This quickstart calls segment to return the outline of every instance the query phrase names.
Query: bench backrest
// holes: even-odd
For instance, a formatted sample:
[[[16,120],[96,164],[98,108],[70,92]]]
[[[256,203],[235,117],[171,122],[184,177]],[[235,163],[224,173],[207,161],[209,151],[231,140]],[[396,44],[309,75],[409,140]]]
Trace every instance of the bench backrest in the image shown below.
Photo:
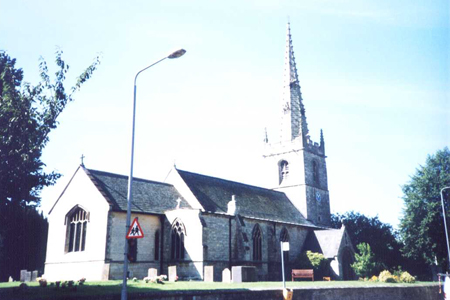
[[[293,269],[292,271],[292,275],[297,276],[313,276],[314,272],[313,274],[313,269]]]

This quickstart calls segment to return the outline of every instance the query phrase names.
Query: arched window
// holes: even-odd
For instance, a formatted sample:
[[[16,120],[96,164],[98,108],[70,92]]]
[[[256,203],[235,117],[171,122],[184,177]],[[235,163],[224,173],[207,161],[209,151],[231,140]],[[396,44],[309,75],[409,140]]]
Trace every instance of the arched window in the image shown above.
[[[155,261],[159,260],[159,256],[160,240],[160,234],[158,229],[155,233],[154,246],[154,259]]]
[[[280,234],[280,242],[289,242],[289,235],[287,229],[284,227],[283,227]],[[289,251],[283,251],[283,259],[285,263],[289,261]]]
[[[287,161],[283,160],[279,162],[279,182],[280,184],[286,179],[289,177],[289,164]]]
[[[175,220],[172,226],[171,243],[171,259],[184,259],[185,257],[185,252],[184,239],[186,234],[184,225],[179,219]]]
[[[85,249],[86,240],[87,224],[89,220],[89,213],[79,206],[73,207],[66,216],[66,231],[65,252],[73,252],[84,251]]]
[[[253,240],[253,260],[257,261],[261,261],[262,259],[262,233],[259,225],[257,224],[256,224],[253,230],[252,236]]]
[[[318,163],[315,161],[313,161],[313,179],[315,184],[318,184],[319,182],[319,178]]]

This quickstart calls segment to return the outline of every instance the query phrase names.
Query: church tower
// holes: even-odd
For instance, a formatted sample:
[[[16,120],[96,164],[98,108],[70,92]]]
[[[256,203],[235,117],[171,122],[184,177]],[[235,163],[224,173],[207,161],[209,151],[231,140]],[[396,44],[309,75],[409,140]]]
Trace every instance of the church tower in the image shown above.
[[[320,133],[320,143],[313,142],[310,138],[296,66],[289,23],[287,23],[287,31],[285,61],[283,95],[281,106],[281,126],[280,143],[270,144],[267,135],[265,139],[265,159],[270,166],[274,182],[272,188],[284,192],[305,217],[316,225],[330,226],[330,205],[328,188],[325,149],[325,144],[322,129]]]

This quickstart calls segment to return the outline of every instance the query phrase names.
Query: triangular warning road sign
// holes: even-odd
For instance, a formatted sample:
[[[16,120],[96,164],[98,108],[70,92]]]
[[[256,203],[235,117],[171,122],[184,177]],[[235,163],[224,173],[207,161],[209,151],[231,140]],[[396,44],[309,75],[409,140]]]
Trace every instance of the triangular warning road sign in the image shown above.
[[[132,239],[143,238],[144,236],[144,234],[138,222],[138,218],[135,218],[132,223],[127,234],[126,238],[128,239]]]

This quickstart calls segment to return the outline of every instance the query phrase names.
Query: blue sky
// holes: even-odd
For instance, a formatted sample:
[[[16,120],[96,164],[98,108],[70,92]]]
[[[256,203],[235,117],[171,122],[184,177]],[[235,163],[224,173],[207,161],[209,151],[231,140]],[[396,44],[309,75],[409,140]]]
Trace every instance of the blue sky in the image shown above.
[[[427,156],[449,145],[450,112],[449,1],[328,1],[118,1],[12,1],[0,0],[0,48],[18,60],[17,65],[25,70],[25,80],[35,84],[38,78],[38,59],[42,55],[49,63],[53,61],[56,47],[60,47],[71,69],[67,82],[73,84],[74,80],[98,53],[102,54],[102,65],[59,118],[60,125],[52,134],[42,157],[48,168],[64,174],[58,184],[43,191],[42,210],[48,211],[80,163],[79,157],[84,154],[87,168],[129,174],[129,165],[133,80],[136,72],[162,57],[172,50],[182,47],[188,51],[183,58],[163,62],[139,76],[138,89],[135,176],[162,181],[174,162],[182,169],[257,185],[267,185],[262,159],[264,128],[268,127],[269,141],[278,140],[280,103],[282,95],[286,24],[290,20],[297,65],[311,137],[318,142],[320,129],[324,130],[332,212],[354,210],[396,225],[402,211],[401,188]]]

